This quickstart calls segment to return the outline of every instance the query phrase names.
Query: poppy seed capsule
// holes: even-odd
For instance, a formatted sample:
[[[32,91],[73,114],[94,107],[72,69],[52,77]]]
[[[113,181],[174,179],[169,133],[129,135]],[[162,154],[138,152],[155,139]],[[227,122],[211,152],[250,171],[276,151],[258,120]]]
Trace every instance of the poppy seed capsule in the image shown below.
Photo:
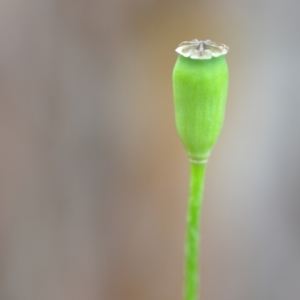
[[[223,125],[227,95],[228,85],[228,69],[226,60],[224,54],[228,52],[228,47],[222,44],[211,42],[210,40],[202,41],[194,40],[190,42],[183,42],[176,50],[179,54],[173,72],[173,88],[175,104],[175,114],[177,130],[191,161],[197,163],[206,163],[211,151],[217,140]]]

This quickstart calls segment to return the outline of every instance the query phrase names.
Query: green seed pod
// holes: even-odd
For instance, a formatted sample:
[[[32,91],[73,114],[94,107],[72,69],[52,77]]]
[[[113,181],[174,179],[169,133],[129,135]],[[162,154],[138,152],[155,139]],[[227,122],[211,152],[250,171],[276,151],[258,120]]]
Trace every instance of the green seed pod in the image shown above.
[[[218,138],[223,125],[228,86],[228,69],[225,57],[224,55],[228,52],[228,47],[222,44],[212,42],[209,40],[204,41],[192,40],[194,41],[181,43],[176,50],[179,54],[173,73],[173,86],[175,105],[175,113],[177,130],[191,161],[197,163],[206,163],[212,149]]]

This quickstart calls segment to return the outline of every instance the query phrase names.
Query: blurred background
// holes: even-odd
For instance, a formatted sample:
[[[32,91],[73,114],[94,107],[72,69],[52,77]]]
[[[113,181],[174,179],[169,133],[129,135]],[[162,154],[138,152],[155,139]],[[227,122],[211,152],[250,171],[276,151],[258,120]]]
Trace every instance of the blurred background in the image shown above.
[[[176,56],[174,50],[181,41],[197,38],[223,42],[231,47],[227,58],[230,69],[230,87],[225,125],[208,165],[202,224],[202,300],[298,300],[300,296],[300,79],[300,56],[291,52],[300,46],[300,2],[296,0],[185,1],[179,0],[1,0],[0,6],[0,298],[4,300],[182,300],[183,248],[189,177],[188,161],[175,129],[171,75]]]

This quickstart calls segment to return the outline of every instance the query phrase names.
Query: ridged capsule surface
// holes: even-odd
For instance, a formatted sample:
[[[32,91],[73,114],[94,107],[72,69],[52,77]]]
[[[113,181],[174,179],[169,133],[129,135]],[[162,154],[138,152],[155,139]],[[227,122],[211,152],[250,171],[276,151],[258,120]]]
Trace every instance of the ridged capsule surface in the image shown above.
[[[173,87],[175,106],[175,117],[177,130],[190,159],[197,162],[206,161],[220,134],[223,125],[228,87],[228,66],[224,55],[207,59],[193,59],[190,57],[186,57],[180,54],[178,57],[173,70]]]

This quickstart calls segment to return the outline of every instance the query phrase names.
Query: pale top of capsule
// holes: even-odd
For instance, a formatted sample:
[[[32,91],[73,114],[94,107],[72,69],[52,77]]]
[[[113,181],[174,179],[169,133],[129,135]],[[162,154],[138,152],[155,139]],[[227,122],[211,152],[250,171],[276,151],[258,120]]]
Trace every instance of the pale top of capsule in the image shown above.
[[[210,59],[213,57],[218,57],[222,55],[226,55],[229,50],[229,47],[224,44],[213,42],[210,40],[200,41],[196,39],[195,39],[191,41],[185,41],[180,44],[179,45],[176,49],[175,51],[181,55],[185,57],[189,57],[192,59]]]

